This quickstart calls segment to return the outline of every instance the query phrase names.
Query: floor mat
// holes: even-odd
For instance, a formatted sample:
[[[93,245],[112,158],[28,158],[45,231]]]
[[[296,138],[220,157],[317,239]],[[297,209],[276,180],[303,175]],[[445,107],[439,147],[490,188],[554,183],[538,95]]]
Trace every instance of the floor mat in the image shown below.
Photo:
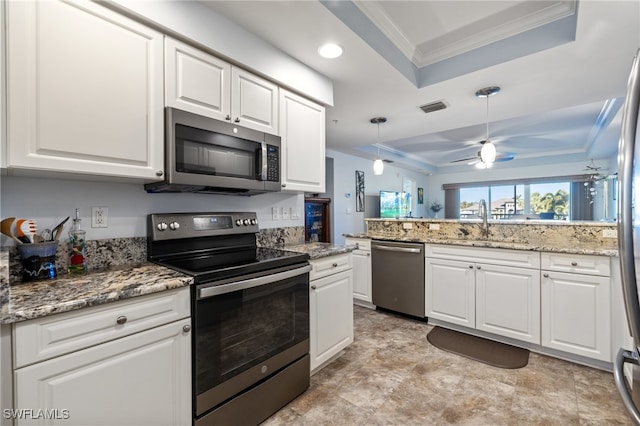
[[[524,367],[527,365],[529,357],[529,350],[520,348],[471,335],[435,326],[427,335],[427,340],[439,349],[447,351],[497,367],[509,369],[515,369]]]

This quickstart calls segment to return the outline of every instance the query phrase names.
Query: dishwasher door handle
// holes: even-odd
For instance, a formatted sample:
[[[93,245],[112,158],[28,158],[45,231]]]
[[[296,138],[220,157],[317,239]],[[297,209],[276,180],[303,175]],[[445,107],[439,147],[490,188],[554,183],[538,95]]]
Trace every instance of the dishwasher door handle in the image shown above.
[[[401,252],[410,253],[415,253],[419,254],[423,251],[419,248],[398,247],[390,246],[383,246],[373,245],[372,247],[373,249],[377,249],[385,251]]]

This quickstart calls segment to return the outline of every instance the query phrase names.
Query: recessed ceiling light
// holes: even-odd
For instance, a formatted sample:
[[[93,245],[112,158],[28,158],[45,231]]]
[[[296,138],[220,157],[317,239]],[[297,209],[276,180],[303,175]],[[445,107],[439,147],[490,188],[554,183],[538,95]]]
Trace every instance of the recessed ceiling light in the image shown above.
[[[341,56],[343,52],[343,48],[335,43],[326,43],[318,48],[318,52],[321,56],[325,58],[332,59],[337,58]]]

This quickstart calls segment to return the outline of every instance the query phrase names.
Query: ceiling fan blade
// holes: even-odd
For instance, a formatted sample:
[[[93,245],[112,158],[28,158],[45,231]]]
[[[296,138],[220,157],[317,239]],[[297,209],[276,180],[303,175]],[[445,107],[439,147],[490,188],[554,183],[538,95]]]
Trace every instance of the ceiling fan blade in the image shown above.
[[[452,163],[464,162],[478,159],[478,157],[476,156],[472,156],[474,157],[470,157],[451,161],[449,162]]]

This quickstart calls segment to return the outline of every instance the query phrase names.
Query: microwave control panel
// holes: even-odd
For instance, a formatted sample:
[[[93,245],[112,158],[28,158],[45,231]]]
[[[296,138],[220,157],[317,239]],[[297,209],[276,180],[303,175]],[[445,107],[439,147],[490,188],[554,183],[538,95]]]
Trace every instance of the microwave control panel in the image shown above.
[[[272,181],[279,182],[279,168],[280,164],[279,147],[272,145],[267,145],[267,181]]]

